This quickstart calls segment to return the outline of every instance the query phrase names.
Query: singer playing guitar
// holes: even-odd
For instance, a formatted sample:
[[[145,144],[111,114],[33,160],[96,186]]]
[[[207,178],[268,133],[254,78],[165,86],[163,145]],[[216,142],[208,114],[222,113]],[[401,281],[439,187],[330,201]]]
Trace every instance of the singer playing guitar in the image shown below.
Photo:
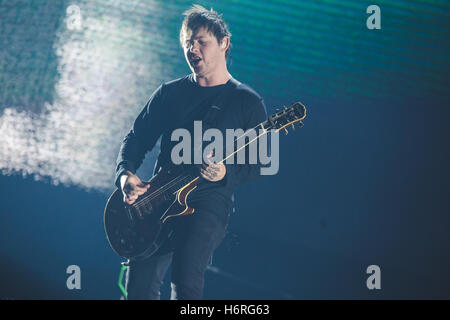
[[[171,133],[179,127],[192,131],[194,120],[203,121],[204,125],[222,130],[226,128],[240,128],[247,130],[266,120],[266,109],[262,99],[254,90],[234,79],[227,69],[227,59],[231,46],[231,35],[223,18],[217,12],[195,5],[184,13],[185,17],[180,30],[180,40],[186,61],[192,73],[184,77],[164,83],[153,93],[122,142],[117,160],[116,177],[116,185],[123,193],[123,201],[130,206],[149,189],[149,184],[144,182],[135,174],[147,152],[153,149],[157,141],[161,137],[160,151],[154,173],[171,166],[171,150],[175,143],[171,139]],[[204,274],[211,256],[223,239],[225,235],[232,204],[233,187],[258,177],[260,173],[260,164],[237,164],[215,163],[208,161],[199,168],[200,180],[197,187],[189,197],[189,206],[195,209],[195,213],[176,218],[173,236],[168,244],[156,254],[147,259],[136,261],[130,259],[126,279],[127,299],[160,299],[160,285],[170,264],[172,265],[171,284],[171,299],[203,299]]]

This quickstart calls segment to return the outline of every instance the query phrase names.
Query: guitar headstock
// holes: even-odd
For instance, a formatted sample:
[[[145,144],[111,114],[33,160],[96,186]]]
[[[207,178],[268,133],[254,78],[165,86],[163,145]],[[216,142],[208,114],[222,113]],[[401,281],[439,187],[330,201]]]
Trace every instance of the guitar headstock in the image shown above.
[[[277,108],[275,113],[268,117],[268,120],[265,122],[264,127],[267,130],[274,130],[278,132],[283,129],[287,135],[288,132],[287,127],[290,126],[295,131],[295,123],[299,123],[300,127],[303,126],[302,120],[306,119],[306,108],[303,104],[299,102],[294,102],[291,106],[287,107],[283,107],[283,110],[279,111]]]

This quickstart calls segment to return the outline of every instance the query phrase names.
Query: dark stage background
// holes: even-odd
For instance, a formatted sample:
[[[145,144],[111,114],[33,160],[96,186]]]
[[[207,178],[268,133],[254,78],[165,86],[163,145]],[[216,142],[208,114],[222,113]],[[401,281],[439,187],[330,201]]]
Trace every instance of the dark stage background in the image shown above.
[[[208,272],[205,299],[450,299],[449,138],[449,1],[249,1],[196,1],[223,13],[233,35],[231,75],[255,88],[264,98],[270,114],[276,107],[300,100],[309,108],[304,127],[280,138],[280,173],[237,188],[228,237],[215,254],[212,268]],[[115,160],[120,142],[151,93],[161,83],[189,73],[178,40],[181,13],[191,5],[191,1],[116,1],[110,0],[0,1],[0,187],[0,299],[119,299],[120,293],[117,283],[121,260],[109,247],[104,234],[102,216],[107,197],[113,190]],[[381,29],[368,30],[366,8],[373,3],[381,8]],[[378,265],[381,269],[381,290],[367,290],[367,266]],[[81,267],[81,290],[69,290],[66,286],[68,265]],[[152,151],[138,174],[149,179],[156,153]],[[168,277],[162,295],[168,296]]]

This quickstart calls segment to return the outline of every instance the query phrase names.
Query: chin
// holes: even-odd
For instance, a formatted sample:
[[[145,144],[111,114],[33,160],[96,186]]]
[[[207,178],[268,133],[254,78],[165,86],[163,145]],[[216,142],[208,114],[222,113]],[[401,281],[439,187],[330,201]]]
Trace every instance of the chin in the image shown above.
[[[202,77],[204,74],[205,73],[200,70],[198,70],[192,69],[193,73],[198,77]]]

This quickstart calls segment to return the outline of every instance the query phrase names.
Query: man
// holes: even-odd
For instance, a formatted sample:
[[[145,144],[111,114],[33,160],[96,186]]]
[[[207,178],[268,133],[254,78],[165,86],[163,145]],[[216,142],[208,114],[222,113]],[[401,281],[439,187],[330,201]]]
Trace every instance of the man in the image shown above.
[[[146,152],[153,148],[157,141],[161,136],[161,148],[155,171],[171,166],[171,151],[176,142],[171,141],[171,133],[178,128],[185,128],[191,132],[194,120],[203,120],[204,128],[211,127],[221,130],[241,128],[247,130],[266,120],[266,112],[264,104],[260,96],[247,86],[234,79],[228,71],[226,62],[231,46],[229,30],[221,16],[198,5],[195,5],[184,13],[185,17],[180,32],[180,40],[186,60],[192,72],[190,75],[162,84],[154,93],[135,121],[132,128],[123,141],[117,160],[116,185],[122,190],[125,203],[131,204],[150,187],[134,174],[141,164]],[[217,164],[209,161],[198,170],[202,179],[187,201],[195,210],[194,214],[175,218],[176,222],[174,236],[169,246],[154,256],[143,261],[129,261],[126,286],[128,299],[160,299],[160,287],[168,267],[172,264],[171,284],[172,290],[171,299],[199,299],[203,298],[204,275],[207,265],[214,251],[224,238],[232,202],[231,197],[235,186],[258,176],[260,166],[247,164]]]

